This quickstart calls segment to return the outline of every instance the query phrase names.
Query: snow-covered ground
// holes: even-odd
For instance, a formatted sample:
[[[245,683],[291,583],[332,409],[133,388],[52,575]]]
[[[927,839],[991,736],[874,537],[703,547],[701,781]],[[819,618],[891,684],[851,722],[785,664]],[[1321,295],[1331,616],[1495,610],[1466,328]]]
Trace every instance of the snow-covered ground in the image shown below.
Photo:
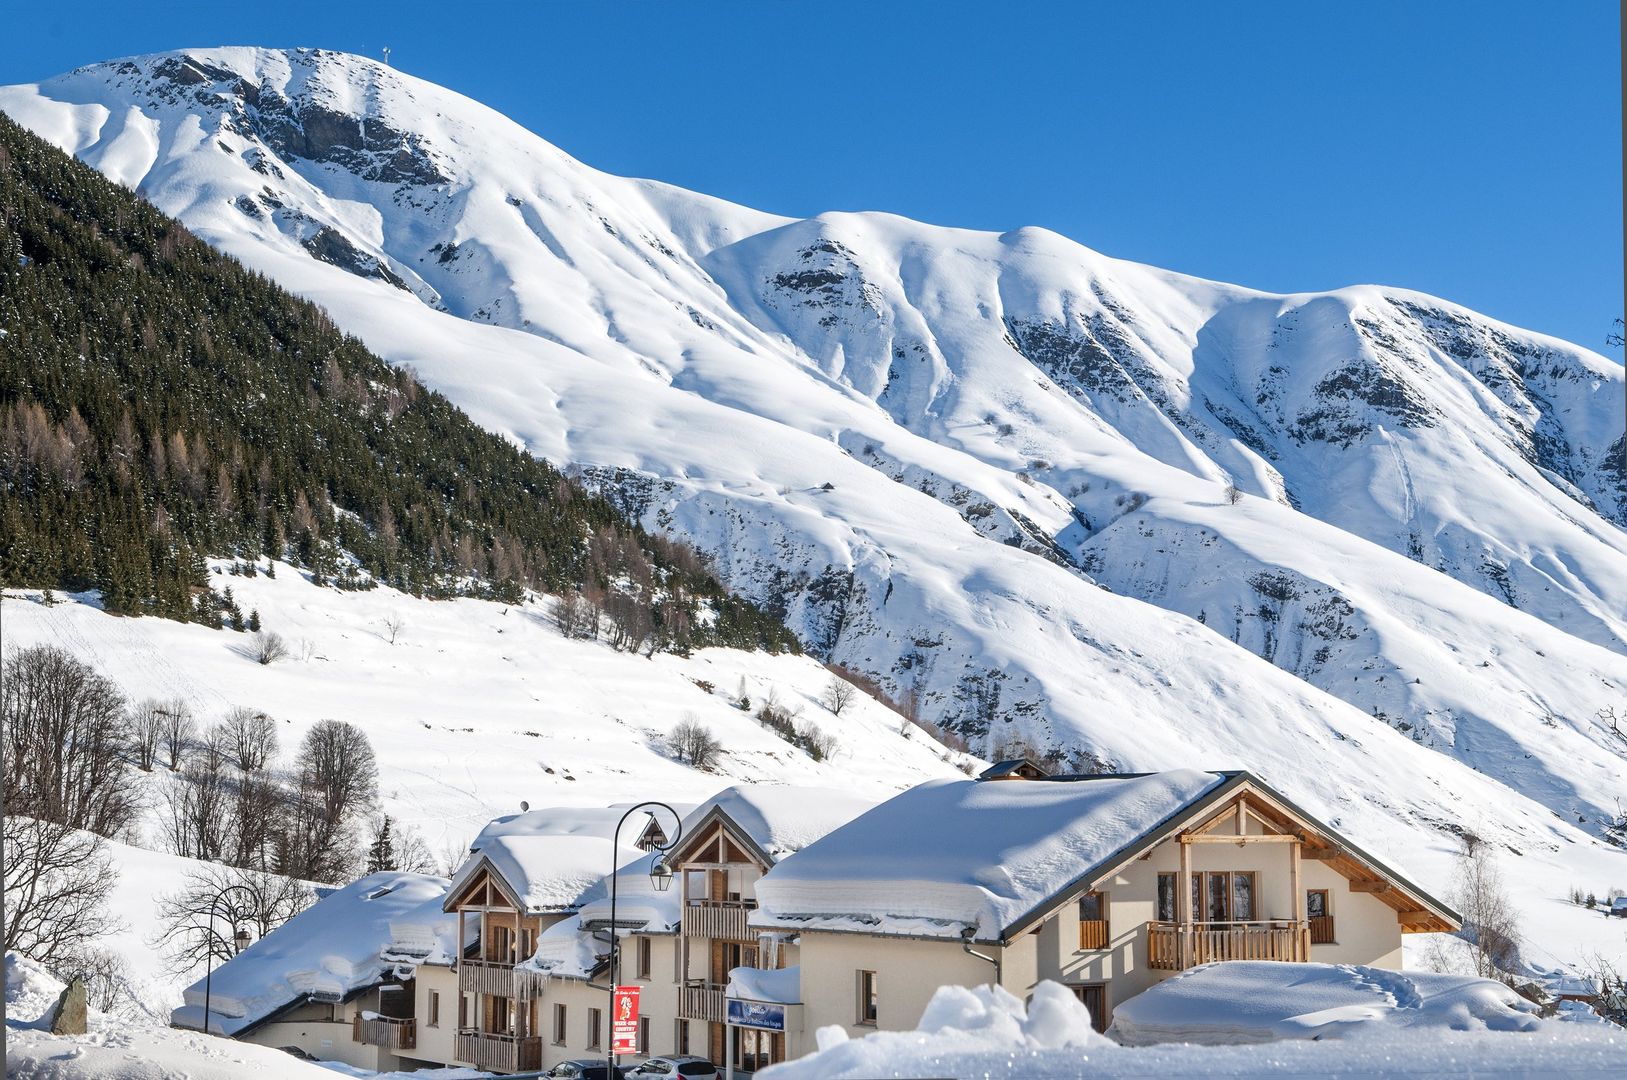
[[[363,1075],[356,1071],[304,1062],[276,1049],[175,1029],[155,1023],[108,1018],[92,1010],[88,1034],[81,1036],[54,1036],[49,1033],[50,1014],[64,987],[49,972],[18,954],[5,955],[6,1022],[6,1077],[10,1080],[302,1080],[336,1080],[337,1075]],[[463,1068],[413,1072],[414,1080],[469,1080],[487,1075]],[[376,1080],[403,1080],[407,1074],[366,1074]]]
[[[1354,965],[1290,964],[1256,961],[1208,965],[1183,972],[1120,1004],[1114,1011],[1110,1036],[1126,1046],[1166,1043],[1230,1044],[1295,1039],[1365,1038],[1378,1029],[1423,1028],[1500,1031],[1533,1031],[1542,1026],[1536,1006],[1499,982],[1468,975],[1394,971]]]
[[[1464,1023],[1450,1010],[1437,1011],[1424,1023],[1409,1027],[1375,1022],[1344,1040],[1275,1042],[1261,1045],[1123,1047],[1092,1031],[1084,1008],[1064,986],[1043,982],[1027,1006],[1008,992],[986,988],[945,987],[934,997],[917,1031],[880,1033],[848,1040],[841,1028],[822,1029],[818,1053],[761,1072],[762,1080],[821,1080],[948,1077],[983,1080],[1053,1080],[1185,1077],[1408,1078],[1619,1078],[1627,1058],[1627,1041],[1617,1029],[1546,1021],[1521,1032],[1494,1031],[1485,1022]],[[1307,992],[1301,997],[1308,1009],[1324,1004],[1323,997]]]
[[[647,798],[695,806],[736,781],[782,781],[831,790],[832,806],[887,797],[923,778],[965,776],[950,760],[961,760],[894,713],[861,694],[837,718],[818,702],[831,675],[812,658],[719,650],[648,659],[561,636],[547,618],[547,601],[511,607],[478,600],[428,601],[384,589],[352,594],[313,586],[298,570],[282,564],[274,578],[220,575],[245,611],[259,610],[265,629],[284,635],[293,656],[265,667],[248,656],[248,635],[149,618],[116,618],[98,609],[93,596],[65,597],[46,607],[37,593],[10,590],[0,602],[0,620],[7,649],[45,642],[61,646],[106,673],[134,700],[152,697],[187,701],[202,728],[236,704],[264,710],[277,720],[284,765],[311,724],[325,717],[354,722],[366,731],[378,756],[383,812],[420,834],[433,855],[457,862],[491,821],[530,805],[595,808]],[[153,912],[156,897],[175,890],[194,862],[159,853],[163,787],[172,780],[163,768],[139,778],[148,806],[139,846],[110,845],[121,879],[113,908],[126,926],[107,943],[130,963],[137,998],[158,1016],[180,1003],[180,987],[192,980],[170,975],[150,944],[161,931]],[[731,703],[743,688],[757,708],[770,694],[839,739],[834,757],[817,763]],[[664,745],[667,732],[686,717],[710,726],[726,748],[716,773],[676,763]],[[405,623],[393,645],[384,623],[391,614]],[[593,881],[609,867],[583,868],[584,881]]]

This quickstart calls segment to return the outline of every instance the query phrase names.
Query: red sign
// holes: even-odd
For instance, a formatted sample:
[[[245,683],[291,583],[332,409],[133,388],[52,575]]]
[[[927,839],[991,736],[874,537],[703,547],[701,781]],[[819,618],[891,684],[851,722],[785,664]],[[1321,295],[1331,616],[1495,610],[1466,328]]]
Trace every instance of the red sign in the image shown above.
[[[617,986],[613,998],[613,1012],[611,1024],[611,1052],[617,1055],[638,1053],[639,1002],[640,986]]]

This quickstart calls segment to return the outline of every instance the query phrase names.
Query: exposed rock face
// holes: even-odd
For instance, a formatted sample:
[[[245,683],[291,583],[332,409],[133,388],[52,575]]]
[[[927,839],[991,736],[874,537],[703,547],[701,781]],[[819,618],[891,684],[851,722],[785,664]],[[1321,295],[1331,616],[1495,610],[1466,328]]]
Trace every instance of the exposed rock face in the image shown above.
[[[73,978],[64,989],[53,1009],[50,1030],[53,1035],[71,1035],[86,1034],[88,1027],[88,997],[85,982],[80,978]]]
[[[329,226],[324,226],[303,242],[303,246],[316,258],[362,277],[376,278],[404,290],[408,289],[406,283],[381,260],[358,249],[344,234]]]

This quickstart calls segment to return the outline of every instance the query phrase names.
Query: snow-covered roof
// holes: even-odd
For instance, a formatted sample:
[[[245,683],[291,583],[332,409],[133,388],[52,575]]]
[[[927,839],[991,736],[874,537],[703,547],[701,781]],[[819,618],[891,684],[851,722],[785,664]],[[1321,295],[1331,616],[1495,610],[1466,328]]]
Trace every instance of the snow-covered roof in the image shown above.
[[[1226,781],[1225,774],[1182,770],[1154,774],[1055,781],[934,781],[917,786],[863,814],[774,867],[756,886],[757,908],[750,925],[794,929],[823,928],[952,937],[971,927],[980,940],[997,940],[1006,928],[1050,901],[1094,867],[1142,837]]]
[[[613,864],[612,837],[627,808],[627,804],[607,807],[560,807],[537,809],[492,820],[471,844],[471,855],[453,878],[449,897],[455,897],[485,864],[489,864],[529,914],[572,912],[587,900]],[[640,860],[645,853],[634,844],[644,827],[645,819],[642,814],[630,818],[613,857],[617,867]],[[688,807],[676,807],[681,814]]]
[[[684,841],[697,838],[711,816],[722,814],[773,863],[804,848],[875,807],[875,801],[854,796],[849,792],[819,787],[783,784],[738,784],[725,789],[696,808],[684,822]]]
[[[726,992],[727,997],[740,999],[789,1004],[801,1003],[800,982],[800,964],[777,969],[761,969],[753,967],[737,967],[730,970]]]
[[[456,920],[443,914],[435,917],[448,885],[447,879],[406,872],[374,873],[333,892],[213,971],[210,990],[210,1029],[229,1035],[240,1033],[280,1009],[308,997],[338,1001],[379,981],[387,971],[455,952]],[[204,980],[186,988],[183,1005],[172,1012],[172,1024],[199,1029],[203,1028]]]

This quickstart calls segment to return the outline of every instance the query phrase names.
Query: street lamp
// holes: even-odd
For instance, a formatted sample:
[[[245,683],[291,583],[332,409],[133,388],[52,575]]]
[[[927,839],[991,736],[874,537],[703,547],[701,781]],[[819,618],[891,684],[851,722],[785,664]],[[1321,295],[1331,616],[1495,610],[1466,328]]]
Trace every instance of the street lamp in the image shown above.
[[[665,809],[673,818],[676,825],[670,838],[663,837],[664,842],[653,842],[656,854],[649,871],[652,886],[658,892],[666,892],[670,887],[674,875],[666,857],[677,845],[682,833],[682,817],[671,807],[659,801],[646,801],[629,808],[619,821],[612,838],[612,865],[610,877],[609,976],[609,1007],[606,1012],[607,1078],[616,1078],[616,1054],[614,1036],[616,990],[619,984],[619,942],[616,917],[617,895],[617,860],[620,830],[627,819],[636,812],[648,808],[650,817],[654,817],[655,808]]]
[[[211,1009],[214,923],[217,906],[228,894],[239,891],[247,895],[252,905],[257,899],[253,891],[244,884],[226,884],[211,900],[206,928],[206,965],[205,1000],[202,1029],[203,1033],[210,1034],[209,1019]],[[238,927],[233,936],[235,948],[234,956],[247,946],[249,936],[246,927]]]

